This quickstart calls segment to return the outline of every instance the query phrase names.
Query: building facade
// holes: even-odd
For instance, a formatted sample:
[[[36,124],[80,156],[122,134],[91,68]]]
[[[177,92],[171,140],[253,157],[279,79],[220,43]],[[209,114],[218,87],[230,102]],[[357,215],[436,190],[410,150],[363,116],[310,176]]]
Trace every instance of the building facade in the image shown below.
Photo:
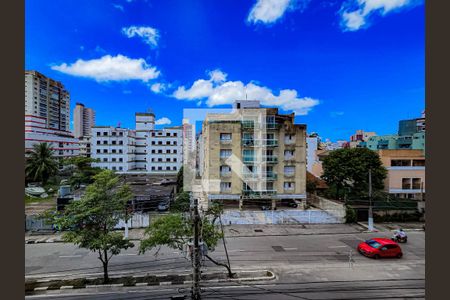
[[[149,151],[148,144],[155,126],[155,117],[154,113],[150,110],[146,112],[142,113],[135,113],[135,120],[136,136],[135,171],[148,171],[148,155]]]
[[[90,108],[86,108],[82,103],[77,103],[75,108],[73,117],[74,121],[74,134],[75,138],[80,138],[84,136],[88,136],[91,135],[91,129],[95,124],[95,114],[94,110]]]
[[[272,201],[272,206],[276,205],[277,201],[289,199],[301,200],[306,198],[306,125],[300,124],[294,124],[294,114],[283,115],[278,113],[278,108],[260,108],[258,101],[237,101],[234,105],[234,111],[229,114],[208,114],[202,126],[201,143],[201,148],[199,172],[209,200],[219,201],[224,200],[233,200],[241,206],[263,199]]]
[[[60,82],[51,79],[36,71],[25,71],[25,116],[24,120],[25,126],[25,156],[32,150],[34,145],[38,143],[48,143],[53,151],[55,156],[59,158],[70,157],[79,155],[79,145],[78,141],[69,130],[70,116],[70,94]]]
[[[423,150],[402,149],[394,150],[385,149],[377,151],[383,164],[388,171],[386,180],[385,181],[385,191],[398,197],[402,198],[406,198],[419,200],[423,200],[425,195],[425,154]]]
[[[374,132],[366,132],[363,130],[357,130],[354,135],[353,135],[350,137],[349,148],[355,148],[362,147],[366,147],[367,143],[367,142],[370,138],[371,137],[376,136],[376,133]]]
[[[100,161],[92,164],[94,167],[98,167],[115,171],[125,172],[135,170],[136,168],[136,159],[135,155],[136,151],[136,134],[134,130],[104,126],[92,126],[91,149],[91,157]]]

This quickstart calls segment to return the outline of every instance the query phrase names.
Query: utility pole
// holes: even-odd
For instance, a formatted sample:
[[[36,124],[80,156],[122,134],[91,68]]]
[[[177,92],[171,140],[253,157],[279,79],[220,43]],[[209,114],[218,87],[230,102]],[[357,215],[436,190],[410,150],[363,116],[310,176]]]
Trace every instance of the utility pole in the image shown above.
[[[373,231],[373,221],[372,202],[372,182],[371,169],[369,169],[369,202],[368,221],[368,229],[369,231]]]
[[[229,257],[225,241],[224,234],[223,225],[221,220],[221,216],[219,214],[219,220],[221,228],[222,233],[222,237],[224,248],[226,255],[228,266],[230,270],[231,273],[231,269]]]
[[[194,200],[193,216],[194,236],[193,259],[193,281],[191,293],[191,299],[196,300],[201,299],[200,290],[200,259],[199,236],[200,232],[199,228],[200,224],[200,220],[198,208],[198,199],[194,197],[193,202]]]

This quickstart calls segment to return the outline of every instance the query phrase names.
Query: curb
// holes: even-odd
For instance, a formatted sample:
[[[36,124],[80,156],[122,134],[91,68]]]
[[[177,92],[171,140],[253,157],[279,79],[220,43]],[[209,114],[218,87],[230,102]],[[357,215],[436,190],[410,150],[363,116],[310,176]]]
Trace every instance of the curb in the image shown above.
[[[119,284],[111,284],[91,285],[87,285],[83,287],[79,287],[80,289],[84,288],[88,289],[97,288],[120,287],[125,287],[156,286],[163,286],[185,284],[192,284],[192,280],[188,280],[181,283],[174,283],[171,281],[163,281],[158,284],[151,284],[147,282],[141,283],[137,283],[132,286],[125,286],[123,283]],[[244,271],[241,273],[270,272],[272,276],[265,276],[242,278],[231,278],[219,279],[203,280],[203,282],[211,283],[228,282],[242,282],[249,281],[272,280],[276,278],[275,273],[269,270],[264,270],[262,271]],[[47,291],[49,288],[49,286],[45,286],[43,287],[37,287],[32,290],[34,291]],[[75,289],[75,286],[60,286],[59,290],[71,289]],[[36,283],[44,283],[49,282],[52,280],[37,280]],[[156,275],[161,277],[166,275]]]

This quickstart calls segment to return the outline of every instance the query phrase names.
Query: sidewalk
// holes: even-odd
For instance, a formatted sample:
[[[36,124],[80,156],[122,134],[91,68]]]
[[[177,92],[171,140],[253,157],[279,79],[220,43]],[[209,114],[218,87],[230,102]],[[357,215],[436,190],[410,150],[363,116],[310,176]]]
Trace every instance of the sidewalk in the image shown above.
[[[316,235],[329,234],[350,234],[363,232],[365,228],[357,224],[307,224],[303,225],[228,225],[224,226],[224,233],[226,237],[231,238],[251,237],[274,236]],[[62,242],[62,233],[49,233],[27,232],[25,235],[25,244]],[[141,228],[139,229],[129,229],[129,238],[132,240],[139,240],[143,238],[145,229]]]

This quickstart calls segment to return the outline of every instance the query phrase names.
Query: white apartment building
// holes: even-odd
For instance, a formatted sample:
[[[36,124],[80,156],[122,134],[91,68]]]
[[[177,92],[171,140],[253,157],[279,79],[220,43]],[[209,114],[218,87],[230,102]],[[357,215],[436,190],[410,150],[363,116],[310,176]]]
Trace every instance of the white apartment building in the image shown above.
[[[155,114],[149,110],[143,113],[135,113],[135,119],[136,129],[134,130],[110,127],[108,126],[96,126],[92,127],[91,147],[91,157],[101,161],[92,165],[112,170],[122,172],[144,173],[157,174],[177,174],[183,163],[183,126],[168,127],[161,129],[155,129]]]
[[[25,155],[33,149],[33,145],[45,142],[50,144],[50,148],[54,151],[54,155],[59,158],[75,156],[79,155],[79,145],[78,141],[69,130],[70,114],[70,97],[69,93],[60,82],[51,79],[36,71],[25,71],[25,117],[24,121],[25,125]]]
[[[91,149],[91,157],[101,161],[93,164],[93,166],[116,171],[121,171],[125,172],[133,170],[136,168],[135,156],[136,142],[136,135],[134,130],[104,126],[92,126]]]
[[[147,165],[147,171],[151,173],[157,173],[176,174],[183,164],[183,126],[176,126],[174,127],[168,127],[158,130],[154,130],[148,138]]]
[[[135,170],[140,171],[148,171],[148,163],[147,159],[148,149],[148,140],[151,135],[151,133],[154,129],[155,123],[155,117],[154,113],[149,110],[144,113],[135,113],[136,139],[136,148],[135,159],[136,163],[135,166]]]
[[[82,156],[87,157],[91,157],[91,136],[89,135],[87,136],[82,136],[79,140],[79,144],[80,148],[79,155]]]
[[[90,108],[86,108],[82,103],[76,103],[76,106],[74,110],[74,117],[73,115],[74,123],[74,134],[75,138],[80,138],[84,136],[89,136],[91,133],[91,129],[95,124],[95,114],[94,110]]]

